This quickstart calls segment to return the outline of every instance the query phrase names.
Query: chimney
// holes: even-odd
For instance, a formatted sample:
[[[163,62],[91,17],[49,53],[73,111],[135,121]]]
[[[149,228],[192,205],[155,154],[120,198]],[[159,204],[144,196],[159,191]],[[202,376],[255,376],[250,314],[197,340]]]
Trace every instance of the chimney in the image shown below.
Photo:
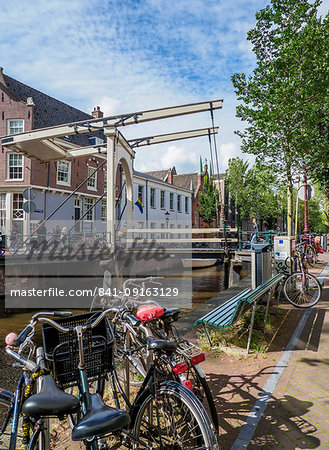
[[[101,111],[99,106],[96,106],[92,112],[93,113],[91,113],[93,117],[98,119],[99,118],[103,118],[104,115],[102,111]]]
[[[167,180],[169,184],[173,184],[173,173],[171,167],[168,172],[168,178]]]
[[[3,68],[1,66],[0,69],[0,83],[4,85],[5,86],[7,86],[4,78],[3,72]]]

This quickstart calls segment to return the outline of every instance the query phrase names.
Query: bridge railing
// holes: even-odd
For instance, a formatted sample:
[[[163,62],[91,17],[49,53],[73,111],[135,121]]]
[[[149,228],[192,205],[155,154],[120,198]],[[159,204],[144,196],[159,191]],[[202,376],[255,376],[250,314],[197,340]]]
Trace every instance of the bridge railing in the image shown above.
[[[136,241],[136,238],[142,240],[146,243],[155,239],[157,243],[167,247],[171,245],[178,246],[192,246],[192,248],[208,248],[212,249],[225,247],[229,244],[236,247],[238,246],[238,228],[154,228],[141,228],[139,229],[133,228],[127,230],[127,237],[126,242],[130,244]]]
[[[279,231],[273,230],[268,230],[264,231],[258,231],[256,234],[256,242],[260,243],[262,242],[266,243],[270,245],[270,249],[272,249],[274,244],[274,237],[277,235],[285,235],[288,233],[277,230]],[[251,241],[252,237],[254,236],[255,232],[251,230],[245,230],[239,229],[238,234],[238,246],[239,250],[250,249]]]

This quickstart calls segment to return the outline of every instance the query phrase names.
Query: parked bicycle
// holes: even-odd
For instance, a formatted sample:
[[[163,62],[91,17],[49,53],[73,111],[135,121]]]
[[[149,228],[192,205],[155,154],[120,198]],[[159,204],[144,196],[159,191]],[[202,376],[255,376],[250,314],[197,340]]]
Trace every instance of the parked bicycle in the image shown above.
[[[313,267],[314,267],[317,261],[317,253],[314,246],[311,243],[308,237],[307,236],[303,236],[302,238],[301,236],[301,242],[296,245],[296,250],[300,252],[306,260],[309,265]]]
[[[146,336],[153,336],[160,339],[169,340],[177,344],[177,349],[171,354],[171,364],[173,368],[169,373],[174,380],[182,384],[195,394],[209,412],[214,426],[217,432],[219,427],[217,411],[205,374],[199,364],[205,360],[205,354],[199,347],[180,336],[174,324],[178,320],[180,313],[179,308],[166,309],[153,300],[147,301],[139,301],[140,293],[145,293],[148,284],[161,286],[160,277],[149,277],[138,279],[128,279],[124,282],[122,296],[114,299],[110,297],[94,298],[91,308],[106,308],[115,301],[121,306],[129,309],[144,325],[137,332],[123,322],[116,323],[114,328],[116,337],[117,369],[119,379],[123,382],[125,362],[128,358],[130,377],[130,383],[135,386],[140,386],[145,378],[147,369],[146,364]]]
[[[292,255],[291,260],[285,262],[286,264],[291,266],[293,273],[285,279],[283,289],[286,299],[294,306],[300,308],[306,308],[311,307],[318,303],[320,298],[322,289],[318,279],[307,271],[307,259],[303,251],[308,251],[303,247],[296,247]]]
[[[146,377],[131,405],[117,380],[113,355],[114,337],[110,320],[129,322],[132,329],[141,326],[141,322],[127,311],[116,308],[110,308],[102,311],[66,317],[69,313],[40,313],[34,315],[28,325],[13,342],[12,348],[7,349],[7,353],[12,356],[25,367],[15,395],[0,389],[0,398],[8,407],[8,417],[13,417],[10,450],[14,449],[18,431],[18,419],[20,414],[27,420],[32,431],[32,436],[29,440],[28,448],[45,448],[45,434],[44,421],[46,417],[53,416],[60,418],[68,415],[73,426],[71,439],[83,442],[87,449],[103,449],[110,448],[107,438],[117,437],[122,444],[134,449],[218,449],[218,445],[208,417],[200,402],[190,390],[178,383],[159,376],[163,367],[163,363],[176,349],[176,343],[149,337],[147,341],[147,352],[152,355]],[[33,343],[33,338],[37,324],[42,324],[43,334],[43,346],[40,350],[44,355],[38,363],[33,363],[33,345],[29,358],[24,358],[21,353],[28,343]],[[103,381],[109,375],[116,407],[107,406],[102,399],[104,385]],[[42,378],[42,387],[36,394],[31,395],[33,386],[29,382],[37,377]],[[77,386],[79,393],[78,398],[62,390],[70,386]],[[121,394],[128,410],[120,409],[119,396]],[[90,388],[92,381],[96,381],[96,388],[94,392]],[[48,318],[50,314],[55,317],[66,315],[55,320]],[[7,427],[9,420],[1,427],[2,433]],[[23,390],[29,394],[26,399],[22,398]],[[47,370],[51,369],[53,377]]]
[[[9,450],[17,449],[18,438],[28,450],[37,448],[44,449],[47,445],[49,435],[45,415],[61,417],[66,414],[75,412],[79,407],[78,399],[58,389],[53,378],[47,368],[42,347],[37,349],[33,339],[33,327],[29,324],[20,335],[12,333],[7,336],[6,341],[7,346],[6,353],[16,361],[16,365],[22,369],[15,392],[10,392],[4,389],[0,389],[0,403],[2,407],[3,419],[0,429],[0,436],[9,436]],[[72,314],[67,312],[36,313],[32,318],[31,323],[35,322],[41,314],[46,316],[61,317]],[[19,433],[19,425],[22,421],[22,434]],[[33,391],[39,394],[32,396]]]

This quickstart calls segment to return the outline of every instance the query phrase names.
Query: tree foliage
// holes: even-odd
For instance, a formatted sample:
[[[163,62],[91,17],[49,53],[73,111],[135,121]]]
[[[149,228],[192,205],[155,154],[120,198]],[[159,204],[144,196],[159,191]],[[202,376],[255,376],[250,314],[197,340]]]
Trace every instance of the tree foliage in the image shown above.
[[[256,217],[260,220],[266,221],[269,225],[273,227],[277,217],[282,214],[280,188],[275,174],[268,165],[257,162],[253,167],[249,168],[249,163],[239,158],[229,159],[228,168],[225,175],[225,180],[229,188],[230,194],[238,209],[241,220],[248,220]]]
[[[220,208],[219,193],[213,182],[213,179],[205,175],[203,185],[203,189],[200,193],[199,200],[199,213],[204,222],[209,226],[211,222],[212,222],[218,217],[220,212]]]
[[[236,114],[247,124],[245,130],[236,132],[242,139],[242,151],[256,155],[258,160],[267,161],[285,180],[288,191],[288,216],[291,223],[293,206],[292,195],[295,169],[306,165],[314,166],[318,160],[328,167],[328,160],[323,162],[323,154],[328,155],[328,123],[329,73],[328,16],[323,20],[317,16],[317,10],[321,0],[315,0],[312,4],[306,0],[271,0],[268,6],[256,14],[256,25],[248,34],[247,39],[252,43],[257,63],[252,75],[248,77],[243,73],[233,75],[232,80],[239,103]]]

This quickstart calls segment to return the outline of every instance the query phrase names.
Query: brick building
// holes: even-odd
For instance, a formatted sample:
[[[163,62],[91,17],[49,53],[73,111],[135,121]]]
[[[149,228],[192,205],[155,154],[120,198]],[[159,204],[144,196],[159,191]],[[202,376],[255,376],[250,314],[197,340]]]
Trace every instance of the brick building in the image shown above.
[[[2,145],[0,155],[0,231],[10,237],[14,228],[22,235],[28,235],[36,228],[39,221],[44,219],[90,175],[90,179],[80,187],[77,191],[55,214],[47,225],[47,231],[51,234],[56,225],[71,227],[73,223],[78,223],[76,231],[104,232],[106,228],[106,197],[97,203],[97,201],[106,189],[106,164],[94,174],[95,169],[104,162],[105,156],[84,156],[66,161],[39,162],[12,151]],[[95,107],[91,115],[79,110],[10,77],[0,67],[0,136],[10,135],[35,129],[49,127],[61,124],[104,117],[99,107]],[[190,203],[191,192],[178,186],[174,187],[159,180],[157,186],[152,185],[157,182],[142,174],[135,172],[134,181],[134,196],[138,198],[140,189],[145,189],[146,213],[141,215],[138,208],[134,207],[134,219],[140,225],[143,221],[143,229],[148,227],[147,214],[152,223],[165,222],[164,210],[161,206],[162,199],[151,205],[157,195],[167,197],[176,203],[182,199]],[[72,135],[63,139],[65,146],[65,140],[80,146],[86,146],[104,143],[105,137],[101,132]],[[24,200],[23,193],[26,188],[32,188],[35,195],[33,201],[36,207],[35,212],[28,213],[23,210]],[[116,188],[117,193],[121,191],[122,173],[119,166],[117,171]],[[184,210],[184,227],[191,224],[190,207]],[[124,202],[118,201],[118,217],[122,216],[119,210],[124,208]],[[82,222],[77,222],[87,213]]]

